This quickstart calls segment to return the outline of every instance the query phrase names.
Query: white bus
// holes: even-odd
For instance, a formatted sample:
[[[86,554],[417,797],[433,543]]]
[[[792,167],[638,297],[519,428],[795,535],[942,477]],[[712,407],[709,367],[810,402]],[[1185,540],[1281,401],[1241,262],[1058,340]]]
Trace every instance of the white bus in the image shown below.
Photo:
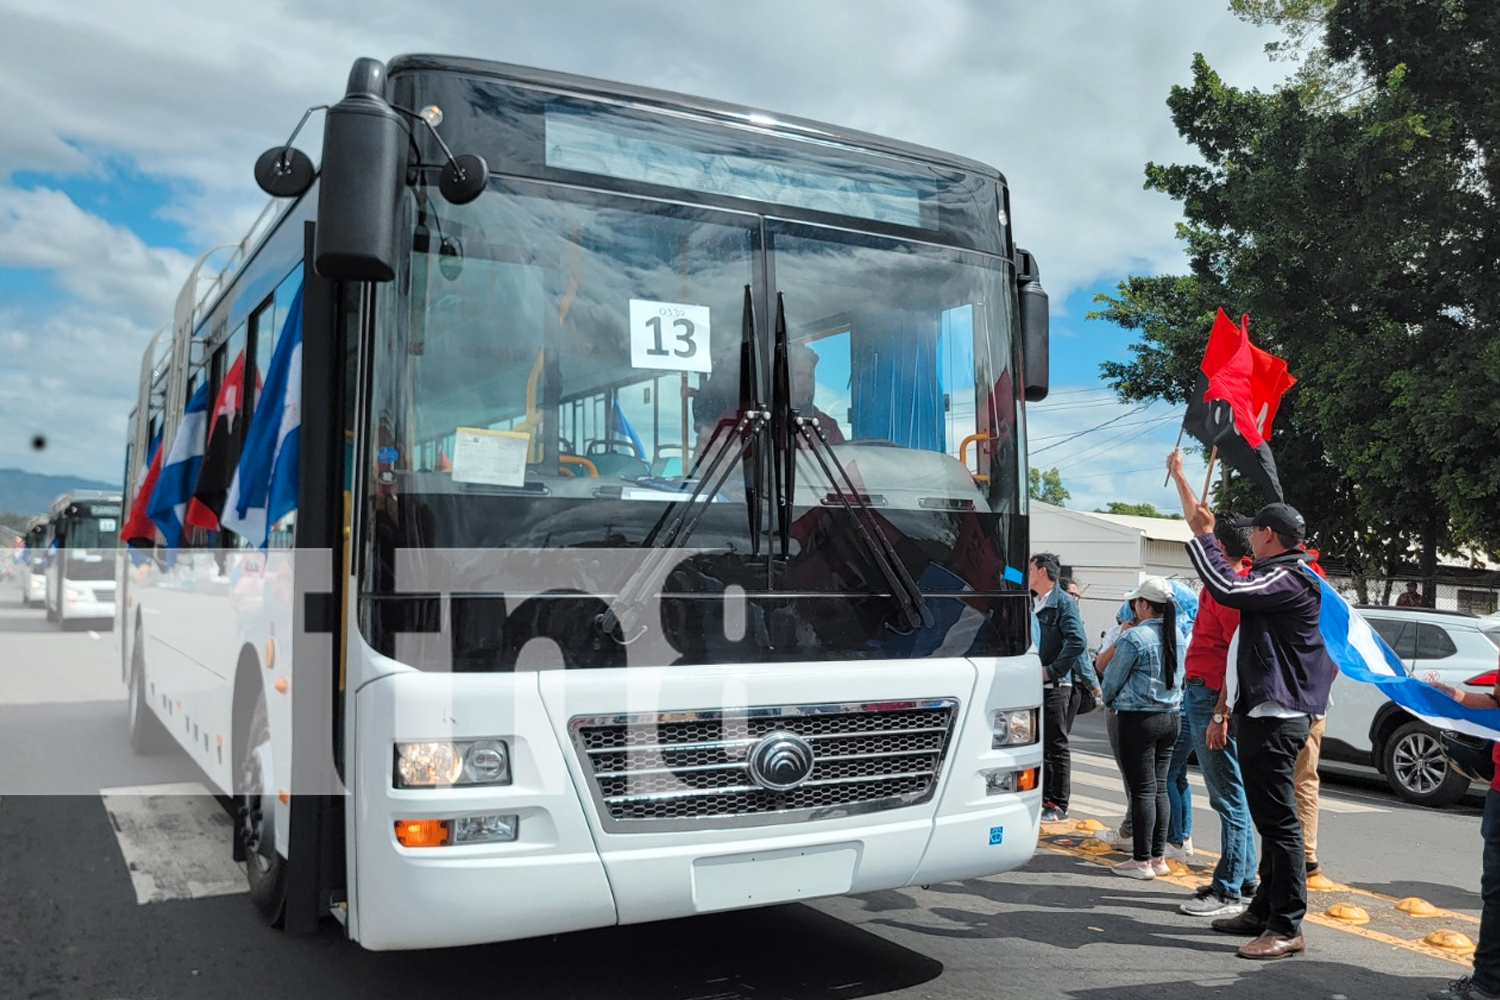
[[[116,560],[121,513],[122,495],[117,492],[82,490],[61,495],[52,502],[47,518],[47,534],[43,549],[44,597],[47,619],[67,628],[83,624],[105,624],[112,627],[116,614]]]
[[[237,804],[235,850],[246,859],[252,897],[267,919],[304,931],[328,915],[371,950],[464,945],[1000,873],[1030,859],[1039,833],[1041,668],[1030,648],[1024,401],[1046,395],[1046,303],[1031,256],[1014,245],[1006,181],[986,165],[864,133],[669,93],[469,59],[409,56],[355,62],[345,98],[328,111],[320,169],[287,145],[262,156],[256,176],[280,201],[202,298],[197,274],[184,289],[171,335],[146,350],[125,482],[140,483],[155,434],[168,452],[194,392],[234,402],[236,418],[300,436],[294,513],[276,517],[263,553],[257,537],[198,527],[123,566],[119,626],[133,742],[144,748],[167,732]],[[292,401],[272,396],[278,343],[300,335]],[[260,407],[221,388],[241,356],[245,385],[265,383]]]
[[[23,607],[35,607],[44,604],[46,590],[45,564],[47,535],[47,518],[37,516],[29,522],[23,540],[23,547],[17,555],[14,569]]]

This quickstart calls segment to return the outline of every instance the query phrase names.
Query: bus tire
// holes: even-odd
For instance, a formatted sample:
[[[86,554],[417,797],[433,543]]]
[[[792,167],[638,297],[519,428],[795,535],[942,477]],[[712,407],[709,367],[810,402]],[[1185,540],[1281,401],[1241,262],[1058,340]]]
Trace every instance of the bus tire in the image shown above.
[[[236,774],[237,834],[244,855],[250,898],[263,919],[272,926],[281,926],[284,917],[287,877],[287,862],[279,853],[275,839],[275,812],[277,799],[267,710],[263,691],[254,698],[254,709],[247,721],[244,739],[239,741],[240,753]]]
[[[155,755],[163,752],[171,746],[173,742],[156,714],[150,707],[145,687],[145,665],[141,630],[137,625],[131,656],[130,678],[127,690],[127,718],[129,742],[135,754],[141,756]]]

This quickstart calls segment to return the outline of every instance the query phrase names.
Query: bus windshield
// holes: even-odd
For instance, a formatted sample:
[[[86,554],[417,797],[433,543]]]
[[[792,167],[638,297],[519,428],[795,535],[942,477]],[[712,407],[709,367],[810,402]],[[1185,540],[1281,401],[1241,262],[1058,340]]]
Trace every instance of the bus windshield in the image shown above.
[[[507,181],[468,206],[417,202],[406,298],[387,297],[379,330],[371,426],[375,591],[395,590],[393,552],[403,549],[633,549],[660,544],[662,522],[690,495],[697,504],[690,542],[698,572],[673,576],[690,591],[737,586],[752,594],[880,595],[890,583],[853,521],[869,514],[923,594],[1001,592],[1017,473],[1012,328],[1001,261],[978,253],[749,215]],[[804,438],[794,442],[790,518],[775,521],[773,461],[756,467],[770,437],[729,440],[711,483],[704,478],[716,431],[727,437],[743,410],[770,401],[777,309],[785,326],[791,406],[816,424],[835,462]],[[755,343],[754,399],[742,399],[741,365],[747,338]]]

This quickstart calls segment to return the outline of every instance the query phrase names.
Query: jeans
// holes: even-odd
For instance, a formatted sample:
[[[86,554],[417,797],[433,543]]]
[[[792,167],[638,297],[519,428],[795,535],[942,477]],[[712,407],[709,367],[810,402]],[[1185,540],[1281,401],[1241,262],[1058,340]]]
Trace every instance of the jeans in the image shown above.
[[[1176,846],[1181,846],[1192,833],[1191,793],[1187,775],[1188,761],[1193,749],[1191,728],[1184,717],[1180,725],[1178,738],[1173,748],[1166,781],[1170,807],[1170,818],[1167,831],[1167,841]]]
[[[1500,793],[1492,789],[1487,793],[1481,828],[1483,843],[1483,869],[1481,879],[1482,911],[1478,943],[1473,959],[1473,985],[1488,993],[1500,993]]]
[[[1044,716],[1043,801],[1067,813],[1071,790],[1070,772],[1071,762],[1066,713],[1071,699],[1071,686],[1052,686],[1044,690]]]
[[[1260,885],[1246,912],[1264,922],[1267,931],[1288,937],[1300,934],[1300,923],[1307,910],[1306,871],[1301,824],[1297,814],[1294,781],[1295,762],[1306,740],[1310,726],[1306,715],[1289,718],[1238,716],[1234,718],[1251,817],[1263,841],[1260,863]]]
[[[1176,711],[1157,712],[1121,711],[1118,715],[1120,754],[1122,765],[1130,791],[1130,805],[1133,824],[1133,860],[1144,861],[1163,856],[1170,813],[1166,779],[1173,748],[1179,734],[1180,716]]]
[[[1228,734],[1225,749],[1214,750],[1207,747],[1206,736],[1218,698],[1218,691],[1190,679],[1185,687],[1183,719],[1189,728],[1211,806],[1221,819],[1221,854],[1212,876],[1211,887],[1223,896],[1232,897],[1252,894],[1257,880],[1257,850],[1238,757],[1237,739]]]

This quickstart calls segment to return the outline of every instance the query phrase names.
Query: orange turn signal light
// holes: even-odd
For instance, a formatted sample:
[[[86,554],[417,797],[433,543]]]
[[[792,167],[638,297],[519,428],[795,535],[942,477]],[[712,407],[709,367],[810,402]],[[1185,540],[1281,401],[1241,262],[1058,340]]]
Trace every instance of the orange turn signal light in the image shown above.
[[[1028,791],[1033,790],[1038,787],[1038,780],[1039,768],[1028,768],[1017,773],[1017,789],[1020,791]]]
[[[403,820],[395,822],[395,832],[397,840],[402,846],[410,848],[435,847],[444,845],[448,842],[450,835],[449,822],[440,820]]]

